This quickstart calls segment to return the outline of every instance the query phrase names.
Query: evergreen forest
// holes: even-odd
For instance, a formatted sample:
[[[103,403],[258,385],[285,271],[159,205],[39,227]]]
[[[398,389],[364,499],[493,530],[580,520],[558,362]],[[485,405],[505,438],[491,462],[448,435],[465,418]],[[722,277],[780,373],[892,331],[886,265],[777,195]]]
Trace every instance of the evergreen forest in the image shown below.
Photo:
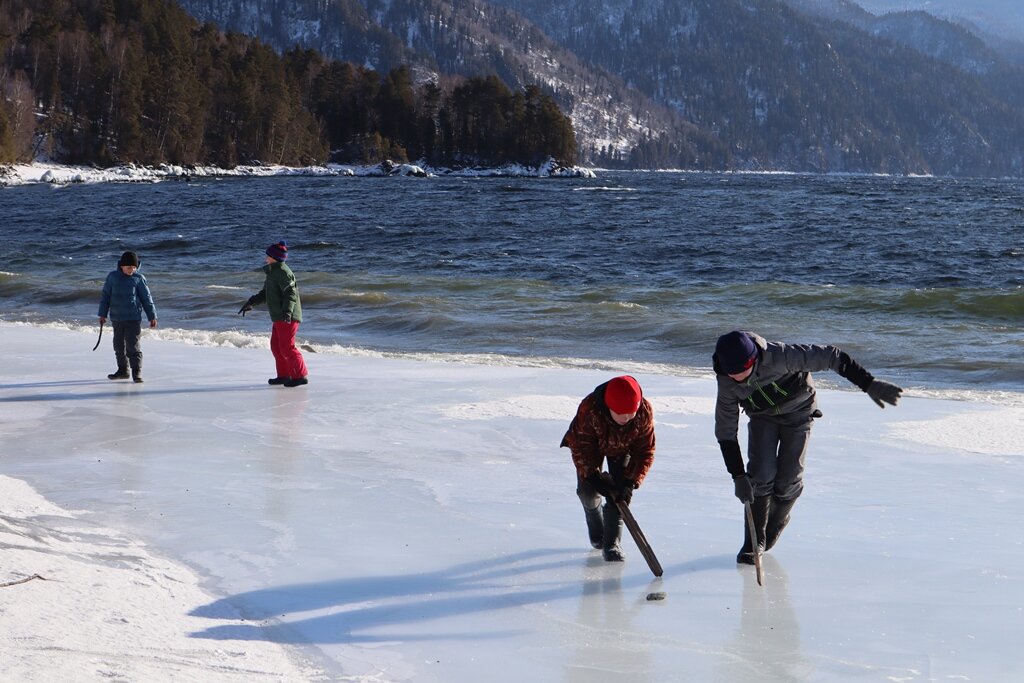
[[[437,165],[458,166],[515,162],[536,165],[550,157],[568,165],[576,162],[576,143],[572,124],[549,95],[533,84],[514,91],[495,75],[417,83],[408,67],[399,66],[384,74],[352,63],[330,60],[314,51],[297,47],[281,54],[252,37],[223,32],[211,23],[201,24],[170,0],[0,0],[0,164],[41,157],[69,163],[108,166],[122,163],[233,166],[244,163],[311,165],[331,160],[344,163],[421,160]]]

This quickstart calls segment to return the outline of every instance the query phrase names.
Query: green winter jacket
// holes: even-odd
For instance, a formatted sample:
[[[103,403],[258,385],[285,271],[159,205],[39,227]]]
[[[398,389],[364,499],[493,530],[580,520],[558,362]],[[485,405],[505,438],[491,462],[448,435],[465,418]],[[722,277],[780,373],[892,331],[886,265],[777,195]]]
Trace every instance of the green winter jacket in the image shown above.
[[[300,299],[294,274],[287,264],[281,261],[263,266],[266,277],[264,288],[251,299],[252,304],[266,303],[272,322],[283,322],[288,315],[293,322],[301,322],[302,318]]]

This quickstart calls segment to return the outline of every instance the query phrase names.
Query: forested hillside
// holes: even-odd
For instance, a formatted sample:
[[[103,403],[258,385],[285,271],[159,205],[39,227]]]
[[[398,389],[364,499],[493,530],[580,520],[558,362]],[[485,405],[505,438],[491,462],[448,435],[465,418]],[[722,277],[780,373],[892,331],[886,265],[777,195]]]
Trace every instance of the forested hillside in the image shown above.
[[[1019,175],[1024,173],[1024,114],[1020,71],[979,72],[972,61],[955,59],[978,47],[960,30],[961,46],[949,42],[956,32],[947,31],[943,45],[907,34],[915,25],[900,27],[880,21],[877,33],[849,21],[818,21],[777,0],[491,0],[520,12],[581,58],[608,69],[654,99],[676,110],[686,121],[714,131],[728,144],[735,167],[822,171],[868,171],[979,175]]]
[[[282,55],[252,37],[223,32],[212,24],[200,24],[170,0],[0,0],[0,162],[27,160],[42,154],[65,162],[106,165],[129,162],[186,164],[211,163],[229,167],[244,162],[307,164],[325,162],[332,151],[339,162],[419,159],[450,164],[521,162],[535,164],[550,156],[571,164],[575,158],[575,140],[571,124],[548,95],[535,86],[512,90],[496,78],[483,77],[441,85],[431,82],[415,85],[404,67],[381,73],[349,63],[329,60],[310,50],[294,49]]]

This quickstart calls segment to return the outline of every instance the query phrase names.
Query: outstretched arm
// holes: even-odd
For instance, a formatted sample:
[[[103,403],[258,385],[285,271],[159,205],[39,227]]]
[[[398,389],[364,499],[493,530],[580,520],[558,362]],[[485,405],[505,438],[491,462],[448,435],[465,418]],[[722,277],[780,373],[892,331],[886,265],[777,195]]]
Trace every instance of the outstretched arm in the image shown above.
[[[902,394],[902,388],[894,384],[874,378],[872,374],[865,369],[845,352],[839,351],[839,366],[834,368],[838,374],[852,382],[868,395],[879,407],[884,409],[885,404],[896,405]]]
[[[244,317],[246,313],[252,310],[254,306],[264,302],[266,299],[266,292],[265,287],[256,294],[249,297],[239,310],[238,313]]]

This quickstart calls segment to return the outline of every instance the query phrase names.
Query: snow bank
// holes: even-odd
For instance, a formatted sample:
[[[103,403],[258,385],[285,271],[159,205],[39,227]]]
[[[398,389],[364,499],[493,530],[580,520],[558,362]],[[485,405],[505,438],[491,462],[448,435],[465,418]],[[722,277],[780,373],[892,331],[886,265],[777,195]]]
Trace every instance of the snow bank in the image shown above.
[[[83,681],[87,680],[158,681],[162,680],[273,681],[326,680],[319,671],[273,643],[195,639],[188,634],[205,627],[205,620],[190,614],[211,601],[192,571],[152,553],[144,544],[91,522],[84,513],[72,514],[44,500],[24,482],[0,475],[0,584],[0,649],[3,653],[2,679],[6,681]],[[236,615],[225,622],[238,628],[249,623]]]
[[[150,183],[164,180],[215,177],[342,176],[383,177],[390,176],[413,177],[449,176],[462,177],[596,177],[592,170],[582,167],[566,167],[550,159],[539,167],[511,164],[499,167],[452,169],[426,165],[385,163],[367,166],[328,164],[323,166],[293,167],[274,165],[241,165],[229,170],[211,166],[182,166],[163,164],[156,166],[143,166],[132,164],[103,169],[98,168],[41,163],[0,166],[0,187],[40,183],[57,185],[110,182],[131,183]]]

